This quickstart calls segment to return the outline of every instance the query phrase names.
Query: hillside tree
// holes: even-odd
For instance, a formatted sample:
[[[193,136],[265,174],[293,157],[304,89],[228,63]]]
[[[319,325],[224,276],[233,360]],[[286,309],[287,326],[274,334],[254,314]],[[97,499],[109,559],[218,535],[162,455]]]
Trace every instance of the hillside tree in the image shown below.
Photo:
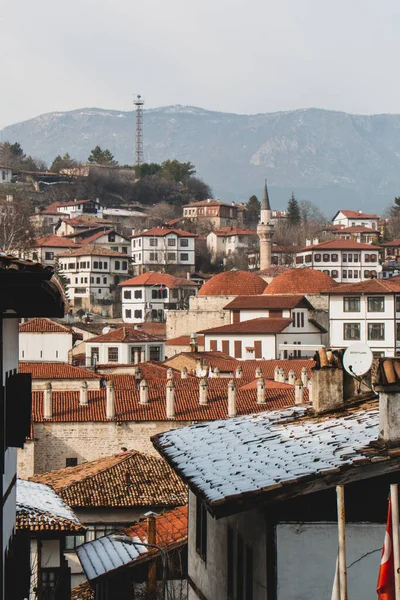
[[[111,166],[118,166],[118,162],[114,159],[113,155],[108,148],[104,150],[98,145],[94,148],[93,148],[87,160],[89,163],[94,164],[104,165]]]
[[[246,205],[246,223],[249,225],[254,225],[258,223],[260,216],[261,204],[256,195],[253,194],[249,199]]]
[[[197,172],[193,164],[189,162],[183,163],[175,159],[164,161],[161,166],[162,168],[162,173],[164,177],[173,181],[176,183],[184,183]]]
[[[292,191],[292,195],[288,202],[287,209],[287,220],[288,224],[293,225],[298,225],[301,221],[301,216],[300,207],[298,202],[295,197]]]
[[[77,167],[79,163],[75,159],[71,158],[67,151],[63,156],[57,155],[53,161],[50,167],[50,171],[55,173],[59,173],[61,171],[65,169],[71,169]]]

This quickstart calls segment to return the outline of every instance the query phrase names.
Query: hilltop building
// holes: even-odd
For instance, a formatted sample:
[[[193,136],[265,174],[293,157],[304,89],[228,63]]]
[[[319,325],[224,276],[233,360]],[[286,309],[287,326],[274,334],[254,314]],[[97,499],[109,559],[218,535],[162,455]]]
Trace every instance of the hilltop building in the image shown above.
[[[229,204],[210,198],[205,200],[195,202],[188,204],[183,207],[183,217],[188,220],[196,224],[199,229],[204,229],[210,226],[214,229],[220,229],[226,227],[235,227],[243,225],[242,217],[244,211],[238,209],[245,206],[236,205],[235,203]]]
[[[363,213],[360,209],[359,211],[347,210],[339,210],[335,215],[332,220],[333,225],[341,226],[345,228],[354,227],[363,227],[372,229],[377,231],[378,227],[379,216],[374,214],[369,214]]]
[[[207,236],[207,248],[211,255],[212,262],[216,262],[219,257],[224,261],[228,258],[234,256],[236,252],[246,252],[250,249],[258,248],[259,242],[258,235],[254,230],[237,227],[228,227],[210,232]]]
[[[12,170],[11,168],[4,165],[0,164],[0,184],[3,183],[10,183],[12,178]]]
[[[169,268],[175,270],[194,271],[195,265],[196,234],[177,229],[159,227],[155,227],[135,234],[131,236],[132,243],[131,247],[132,255],[132,262],[134,274],[139,276],[149,270],[156,268]]]

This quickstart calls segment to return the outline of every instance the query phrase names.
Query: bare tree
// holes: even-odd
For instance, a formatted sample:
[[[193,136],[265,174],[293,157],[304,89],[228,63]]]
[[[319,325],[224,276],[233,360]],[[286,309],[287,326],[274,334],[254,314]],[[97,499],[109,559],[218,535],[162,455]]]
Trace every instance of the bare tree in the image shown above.
[[[15,253],[22,249],[28,248],[31,244],[33,237],[33,230],[30,221],[29,203],[26,201],[17,202],[6,202],[0,205],[0,246],[5,253]]]

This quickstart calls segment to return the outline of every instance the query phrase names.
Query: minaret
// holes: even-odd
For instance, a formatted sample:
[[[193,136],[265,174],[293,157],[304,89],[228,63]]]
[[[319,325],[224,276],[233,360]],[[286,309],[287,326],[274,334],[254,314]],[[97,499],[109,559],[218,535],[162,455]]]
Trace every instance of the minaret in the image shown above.
[[[274,231],[274,226],[271,221],[272,215],[269,199],[267,185],[267,180],[265,180],[263,195],[261,204],[260,221],[257,227],[257,233],[260,240],[260,270],[268,269],[271,265],[272,247],[272,238]]]

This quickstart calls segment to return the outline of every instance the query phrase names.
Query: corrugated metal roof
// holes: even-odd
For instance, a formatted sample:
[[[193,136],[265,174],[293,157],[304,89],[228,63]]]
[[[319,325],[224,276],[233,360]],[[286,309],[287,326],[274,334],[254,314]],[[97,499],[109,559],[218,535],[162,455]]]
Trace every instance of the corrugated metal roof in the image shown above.
[[[109,535],[84,544],[78,547],[76,551],[86,576],[89,581],[94,579],[108,572],[125,565],[136,559],[140,554],[148,552],[145,547],[137,546],[113,541],[113,536]],[[132,538],[139,542],[140,538]]]

